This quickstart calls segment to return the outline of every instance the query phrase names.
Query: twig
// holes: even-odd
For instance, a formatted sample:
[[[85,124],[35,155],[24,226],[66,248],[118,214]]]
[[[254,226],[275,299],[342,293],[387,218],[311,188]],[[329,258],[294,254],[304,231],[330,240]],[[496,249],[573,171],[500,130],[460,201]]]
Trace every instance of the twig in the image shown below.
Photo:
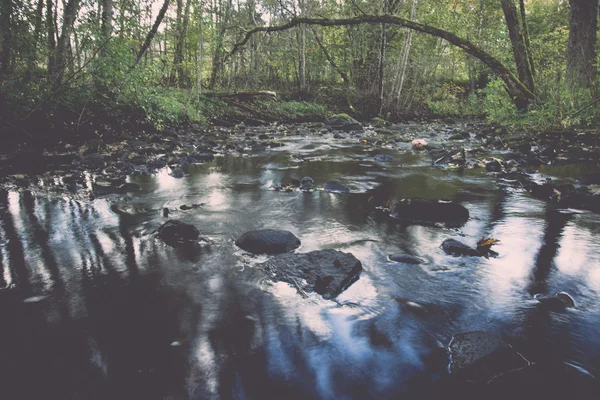
[[[569,115],[569,117],[573,117],[584,111],[592,106],[597,103],[600,102],[600,98],[598,98],[596,99],[582,108],[573,113]]]
[[[94,52],[90,58],[77,70],[70,75],[60,86],[53,91],[43,100],[24,118],[21,120],[26,120],[36,111],[49,100],[55,95],[66,87],[68,83],[69,83],[91,62],[100,51],[113,37],[110,37],[104,41]]]

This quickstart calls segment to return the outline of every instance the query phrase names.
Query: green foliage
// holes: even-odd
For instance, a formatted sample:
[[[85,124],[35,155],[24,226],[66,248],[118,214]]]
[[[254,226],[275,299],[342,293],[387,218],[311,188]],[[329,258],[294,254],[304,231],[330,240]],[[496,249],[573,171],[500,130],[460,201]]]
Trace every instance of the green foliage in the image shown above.
[[[283,118],[293,120],[309,119],[320,120],[324,119],[327,111],[325,106],[313,103],[298,101],[290,101],[286,102],[274,102],[272,110],[275,114],[280,116]]]
[[[349,121],[353,119],[352,117],[345,113],[340,113],[331,116],[332,119],[339,119]]]

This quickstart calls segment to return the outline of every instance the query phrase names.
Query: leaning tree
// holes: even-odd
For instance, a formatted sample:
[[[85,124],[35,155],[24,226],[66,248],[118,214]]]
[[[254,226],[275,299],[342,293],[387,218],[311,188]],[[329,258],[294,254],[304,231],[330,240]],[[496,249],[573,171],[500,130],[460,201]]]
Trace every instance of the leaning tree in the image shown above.
[[[363,15],[359,17],[340,19],[293,17],[288,23],[281,25],[256,27],[246,32],[244,38],[233,47],[227,58],[239,51],[251,38],[255,34],[262,32],[270,33],[282,31],[303,25],[334,26],[345,26],[365,24],[387,24],[396,25],[441,38],[458,47],[470,55],[478,59],[490,68],[503,80],[507,91],[516,107],[520,110],[524,110],[535,101],[535,96],[532,90],[525,84],[497,59],[487,52],[481,49],[469,41],[442,29],[390,15]]]

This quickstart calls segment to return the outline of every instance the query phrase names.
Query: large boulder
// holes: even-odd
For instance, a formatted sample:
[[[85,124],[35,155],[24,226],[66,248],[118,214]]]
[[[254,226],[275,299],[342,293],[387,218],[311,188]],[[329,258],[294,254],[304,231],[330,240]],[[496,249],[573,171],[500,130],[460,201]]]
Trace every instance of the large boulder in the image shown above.
[[[456,256],[475,256],[480,257],[485,255],[476,249],[469,246],[455,239],[445,239],[441,246],[441,248],[448,254]]]
[[[327,125],[333,130],[339,130],[348,132],[351,131],[362,131],[363,129],[362,125],[356,120],[352,118],[346,114],[339,114],[335,115],[327,121]]]
[[[291,252],[300,246],[301,242],[293,233],[283,230],[266,229],[262,230],[256,230],[247,232],[242,235],[236,240],[235,244],[242,249],[255,254],[278,254]]]
[[[457,203],[432,200],[425,200],[416,198],[414,199],[404,199],[394,205],[390,215],[391,217],[416,223],[432,223],[439,222],[444,223],[448,226],[460,226],[467,222],[469,218],[469,212],[465,207]]]
[[[449,368],[450,374],[456,374],[468,381],[473,382],[485,383],[491,378],[500,374],[531,365],[530,363],[501,339],[498,335],[481,331],[473,331],[469,332],[463,332],[455,334],[448,346],[451,358]]]
[[[568,293],[564,292],[559,292],[552,296],[548,296],[541,294],[537,294],[533,297],[541,304],[542,308],[552,311],[558,312],[563,311],[567,308],[575,308],[575,301]]]
[[[168,245],[173,247],[177,247],[192,243],[198,240],[200,232],[195,226],[176,220],[167,220],[158,230],[159,237]]]
[[[307,292],[315,292],[327,299],[335,298],[343,291],[358,279],[362,269],[362,263],[351,254],[333,250],[319,250],[301,254],[285,254],[274,257],[260,265],[272,274],[276,280],[290,283]]]

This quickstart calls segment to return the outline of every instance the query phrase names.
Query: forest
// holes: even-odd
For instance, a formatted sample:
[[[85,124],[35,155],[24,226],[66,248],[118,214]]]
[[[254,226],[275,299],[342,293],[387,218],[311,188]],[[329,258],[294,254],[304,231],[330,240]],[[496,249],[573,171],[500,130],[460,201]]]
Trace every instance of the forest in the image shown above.
[[[599,0],[0,0],[0,397],[8,399],[164,400],[517,399],[597,400],[600,387],[600,103],[597,44]]]
[[[210,122],[233,112],[218,94],[263,91],[277,92],[278,100],[271,108],[281,119],[321,118],[329,112],[347,112],[362,120],[377,116],[392,120],[422,116],[484,117],[489,122],[538,130],[594,124],[598,113],[597,90],[597,30],[598,0],[456,0],[452,1],[430,0],[245,0],[2,0],[0,11],[0,99],[4,133],[29,131],[76,124],[78,132],[101,130],[101,125],[122,126],[125,121],[157,128],[195,122]]]

